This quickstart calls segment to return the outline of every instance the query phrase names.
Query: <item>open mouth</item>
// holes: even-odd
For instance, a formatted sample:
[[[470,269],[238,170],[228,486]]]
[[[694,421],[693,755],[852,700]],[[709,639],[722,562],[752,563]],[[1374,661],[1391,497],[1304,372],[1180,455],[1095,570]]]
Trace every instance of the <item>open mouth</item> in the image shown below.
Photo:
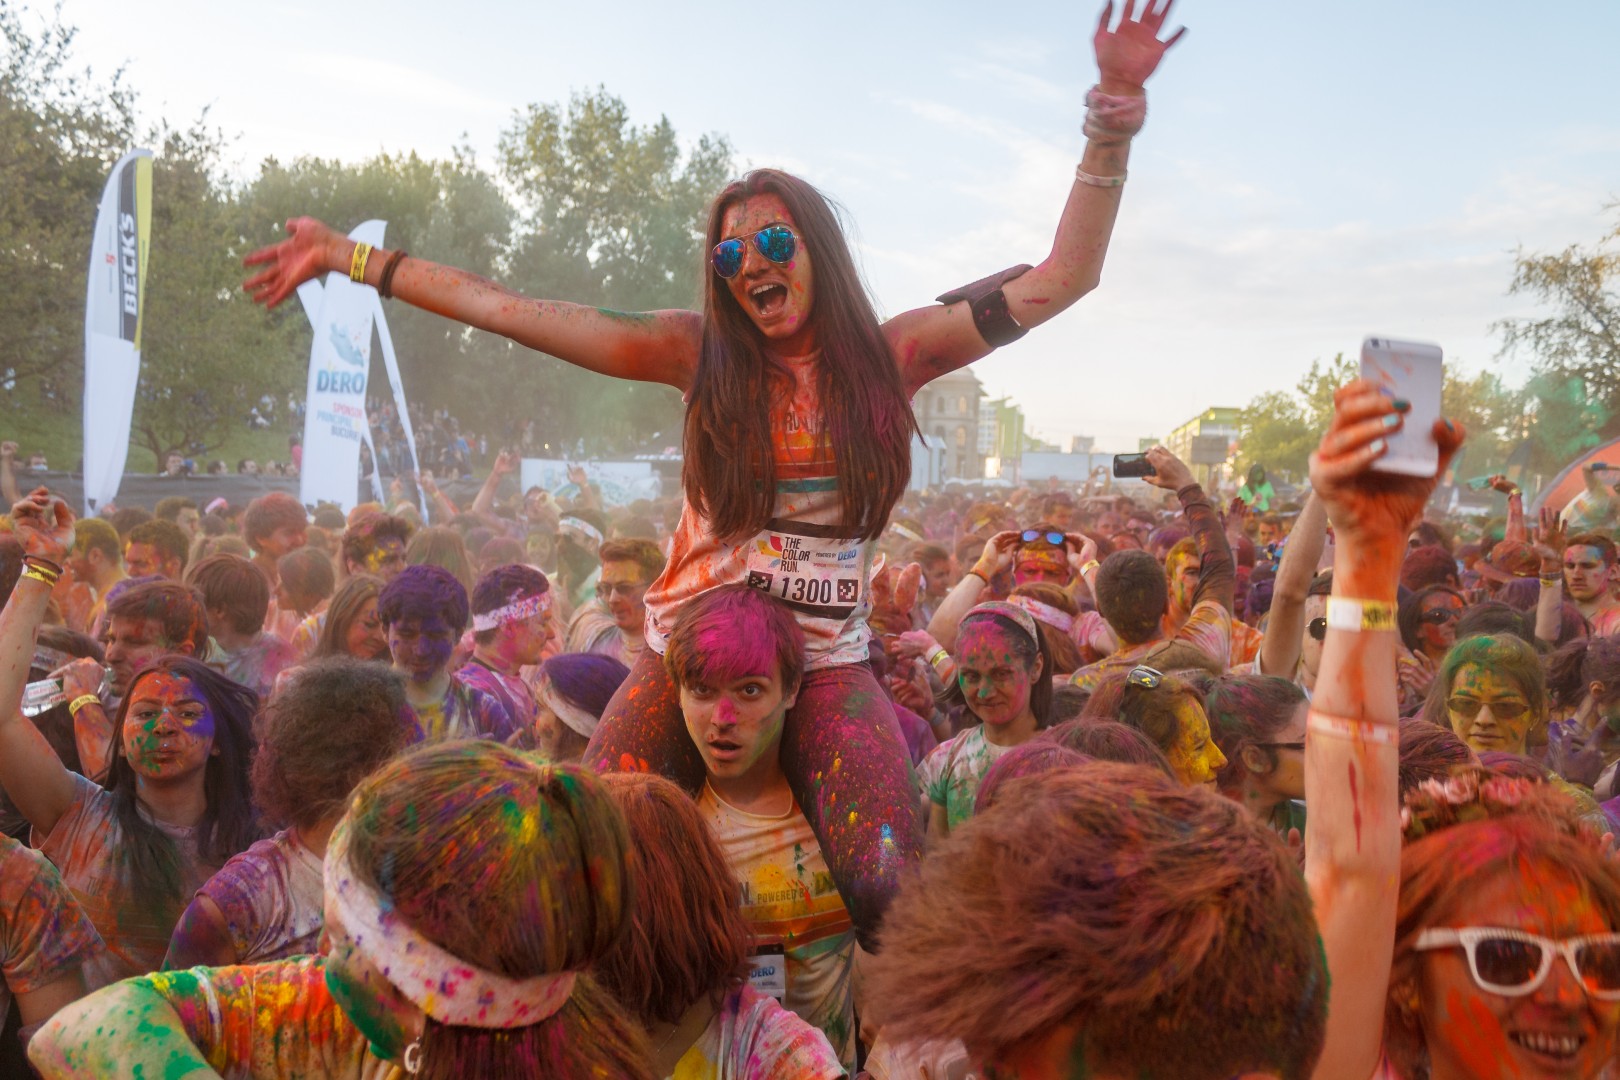
[[[758,314],[763,317],[768,317],[779,313],[785,306],[788,294],[785,286],[779,283],[762,283],[749,288],[748,295]]]
[[[1569,1065],[1577,1057],[1585,1041],[1583,1036],[1571,1034],[1558,1035],[1542,1032],[1512,1032],[1510,1040],[1520,1047],[1560,1065]]]
[[[741,754],[742,745],[729,741],[708,742],[708,746],[712,756],[720,760],[730,760]]]

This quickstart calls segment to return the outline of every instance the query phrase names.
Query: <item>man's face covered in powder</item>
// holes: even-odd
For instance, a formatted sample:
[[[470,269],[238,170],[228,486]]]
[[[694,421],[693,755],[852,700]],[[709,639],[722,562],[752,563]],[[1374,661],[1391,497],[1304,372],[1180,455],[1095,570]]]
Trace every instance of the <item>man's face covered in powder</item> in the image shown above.
[[[402,571],[406,565],[405,552],[405,543],[398,538],[389,536],[381,539],[364,555],[364,571],[380,577],[385,581],[390,581]]]
[[[129,704],[122,727],[123,750],[135,772],[149,782],[172,783],[189,778],[204,768],[213,750],[215,719],[206,698],[190,680],[163,672],[152,672],[139,679],[131,690]]]
[[[1028,710],[1032,688],[1041,673],[1042,663],[1038,655],[1032,664],[1024,658],[1030,647],[1028,640],[997,618],[981,616],[964,621],[957,643],[958,680],[968,707],[985,724],[997,727],[1011,724]]]
[[[434,615],[426,618],[403,618],[387,626],[388,645],[395,669],[417,682],[428,682],[448,665],[458,633],[441,617]]]
[[[1072,577],[1072,570],[1067,560],[1067,548],[1037,541],[1020,547],[1015,555],[1013,575],[1015,584],[1046,583],[1067,586]]]
[[[161,622],[157,619],[126,616],[113,616],[109,620],[104,639],[106,662],[111,671],[111,693],[120,696],[124,694],[134,673],[156,658],[175,650],[164,638]]]
[[[680,687],[680,703],[688,732],[704,761],[709,776],[724,780],[736,780],[749,774],[767,755],[777,753],[786,712],[794,703],[797,688],[784,689],[777,671],[746,675],[718,687],[699,684]]]

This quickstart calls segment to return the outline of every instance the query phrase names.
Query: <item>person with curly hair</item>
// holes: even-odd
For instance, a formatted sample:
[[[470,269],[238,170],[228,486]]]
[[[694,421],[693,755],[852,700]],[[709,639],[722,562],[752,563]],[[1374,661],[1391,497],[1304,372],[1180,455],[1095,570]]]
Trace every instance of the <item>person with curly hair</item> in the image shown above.
[[[196,892],[174,931],[163,966],[168,969],[256,963],[316,952],[323,922],[322,864],[328,840],[359,781],[422,737],[406,701],[401,676],[382,665],[336,656],[304,664],[282,680],[257,722],[259,742],[252,765],[253,802],[262,819],[284,827],[231,859]]]

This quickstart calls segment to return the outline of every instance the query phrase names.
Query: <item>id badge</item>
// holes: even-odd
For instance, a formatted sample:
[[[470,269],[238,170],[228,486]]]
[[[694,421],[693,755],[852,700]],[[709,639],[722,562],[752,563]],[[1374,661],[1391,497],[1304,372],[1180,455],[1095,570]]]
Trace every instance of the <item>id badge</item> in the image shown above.
[[[771,595],[796,611],[814,617],[843,621],[853,615],[861,603],[865,586],[862,579],[864,540],[842,536],[838,528],[777,519],[768,523],[768,528],[747,543],[747,584]]]
[[[775,1000],[780,1004],[785,1003],[787,984],[785,950],[782,944],[759,943],[754,949],[749,959],[750,970],[749,983],[754,990]]]

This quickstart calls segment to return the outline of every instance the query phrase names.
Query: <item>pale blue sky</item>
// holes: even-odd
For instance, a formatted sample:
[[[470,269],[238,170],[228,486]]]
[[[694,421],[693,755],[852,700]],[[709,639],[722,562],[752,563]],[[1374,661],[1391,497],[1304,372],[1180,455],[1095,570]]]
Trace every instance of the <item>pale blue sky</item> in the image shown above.
[[[1313,360],[1356,350],[1366,332],[1438,340],[1461,367],[1498,365],[1491,321],[1533,309],[1505,295],[1515,246],[1545,250],[1594,241],[1618,220],[1604,205],[1620,195],[1620,114],[1612,54],[1620,35],[1620,2],[1579,0],[1537,6],[1493,0],[1348,0],[1290,5],[1273,0],[1181,0],[1173,17],[1191,28],[1155,78],[1102,288],[1064,316],[976,367],[991,393],[1014,395],[1041,436],[1098,435],[1100,449],[1133,449],[1138,435],[1162,434],[1208,405],[1242,404],[1259,391],[1291,385]],[[148,111],[185,119],[210,104],[212,121],[234,134],[244,169],[265,155],[359,158],[383,149],[444,157],[464,132],[487,163],[512,110],[600,84],[624,99],[638,123],[666,115],[685,139],[713,130],[730,136],[741,162],[798,170],[844,204],[879,309],[892,314],[995,269],[1044,256],[1080,150],[1081,97],[1096,75],[1089,42],[1099,6],[1049,3],[648,3],[204,3],[175,0],[64,0],[64,20],[80,26],[79,55],[104,72],[123,62]]]

